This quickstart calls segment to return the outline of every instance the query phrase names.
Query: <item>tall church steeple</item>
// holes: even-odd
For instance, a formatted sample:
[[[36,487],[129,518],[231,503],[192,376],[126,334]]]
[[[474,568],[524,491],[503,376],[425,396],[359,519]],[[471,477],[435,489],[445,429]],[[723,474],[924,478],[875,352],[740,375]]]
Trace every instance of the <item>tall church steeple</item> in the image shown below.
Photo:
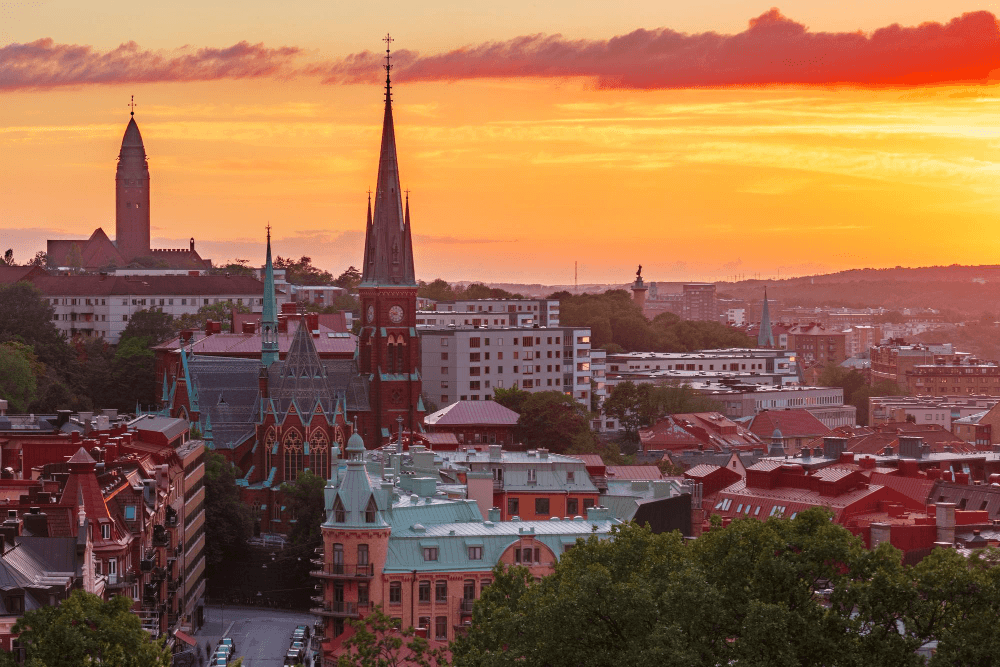
[[[262,352],[261,362],[266,368],[279,359],[278,328],[276,309],[275,289],[270,238],[270,225],[267,229],[267,243],[263,300],[261,320]]]
[[[399,173],[391,101],[391,54],[387,44],[392,41],[387,35],[386,63],[385,106],[379,163],[375,196],[374,215],[367,231],[364,264],[362,272],[362,284],[373,285],[416,285],[408,218],[404,214],[402,196],[399,180]]]
[[[764,298],[759,332],[758,335],[758,348],[775,348],[776,346],[771,326],[766,288],[765,286],[764,293]]]
[[[150,199],[148,162],[140,132],[134,118],[134,102],[133,109],[123,139],[116,172],[116,244],[118,252],[126,262],[150,254],[150,216],[149,209]]]
[[[415,331],[417,284],[415,279],[408,200],[405,209],[400,187],[392,111],[390,50],[386,48],[385,109],[374,208],[372,212],[370,193],[362,276],[359,288],[363,324],[359,337],[358,368],[370,378],[370,421],[364,428],[373,427],[375,437],[369,439],[369,445],[379,446],[388,440],[390,433],[401,417],[411,433],[422,428],[423,414],[420,371],[421,359],[419,334]],[[386,36],[387,46],[392,39]]]

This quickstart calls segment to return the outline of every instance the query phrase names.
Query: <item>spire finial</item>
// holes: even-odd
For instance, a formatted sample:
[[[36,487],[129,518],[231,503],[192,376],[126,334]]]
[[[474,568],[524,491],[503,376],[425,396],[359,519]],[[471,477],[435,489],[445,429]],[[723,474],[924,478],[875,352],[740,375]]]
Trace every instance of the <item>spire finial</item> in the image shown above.
[[[390,73],[392,68],[391,59],[391,51],[390,46],[393,40],[388,32],[386,36],[382,41],[385,41],[387,46],[385,59],[387,63],[383,66],[386,71],[386,101],[387,103],[391,102],[391,86]]]
[[[271,226],[268,221],[267,227],[266,225],[267,239],[268,243],[270,243],[270,238]]]
[[[130,116],[134,118],[134,109],[136,105],[134,102],[134,95],[131,95],[131,100],[129,105],[128,105],[131,109]]]

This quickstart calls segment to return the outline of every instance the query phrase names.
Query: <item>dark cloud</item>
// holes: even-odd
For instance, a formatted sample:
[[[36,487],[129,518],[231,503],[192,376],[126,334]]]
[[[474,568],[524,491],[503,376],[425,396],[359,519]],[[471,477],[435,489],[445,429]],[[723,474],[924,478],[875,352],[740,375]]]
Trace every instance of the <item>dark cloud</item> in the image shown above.
[[[714,33],[685,34],[667,28],[639,30],[605,40],[571,40],[558,35],[531,35],[470,46],[426,58],[404,50],[395,58],[394,79],[398,81],[445,81],[497,77],[594,77],[601,88],[672,88],[769,85],[774,84],[837,85],[913,85],[987,80],[1000,65],[1000,32],[995,15],[985,11],[967,13],[944,24],[929,22],[912,28],[894,24],[867,35],[861,32],[840,33],[814,32],[773,9],[750,21],[747,30],[731,36]],[[379,78],[381,58],[376,53],[361,52],[328,66],[321,74],[328,83],[373,82]]]
[[[143,50],[134,42],[126,42],[110,52],[100,53],[89,46],[56,44],[50,37],[25,44],[11,44],[0,48],[0,90],[33,89],[92,84],[200,81],[284,76],[292,73],[291,62],[301,51],[296,47],[267,48],[262,44],[253,44],[243,41],[226,48],[210,48],[192,49],[185,47],[173,53]]]

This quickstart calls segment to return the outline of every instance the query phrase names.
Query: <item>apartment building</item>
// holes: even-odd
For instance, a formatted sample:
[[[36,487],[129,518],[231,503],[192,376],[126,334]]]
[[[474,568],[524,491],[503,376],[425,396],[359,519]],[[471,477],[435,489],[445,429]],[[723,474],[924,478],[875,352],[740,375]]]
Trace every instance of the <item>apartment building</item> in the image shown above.
[[[518,388],[528,391],[562,391],[589,407],[591,396],[591,353],[589,328],[561,327],[522,327],[459,325],[426,325],[418,326],[421,337],[423,387],[428,396],[440,405],[447,405],[458,400],[492,400],[493,388]]]
[[[869,426],[875,426],[886,423],[912,421],[917,424],[939,424],[946,430],[952,430],[953,422],[991,409],[1000,401],[1000,397],[981,395],[967,396],[963,395],[929,396],[893,396],[869,397]]]
[[[846,335],[841,331],[827,329],[816,323],[794,325],[788,333],[789,337],[788,347],[796,352],[804,361],[813,362],[823,365],[841,363],[847,358],[846,347]]]
[[[548,327],[559,327],[559,301],[554,299],[478,299],[476,300],[464,300],[429,302],[421,307],[417,314],[417,324],[433,326],[452,325],[486,326],[502,326],[517,327],[538,325]]]
[[[880,343],[882,339],[882,330],[880,326],[874,325],[856,325],[844,330],[845,338],[846,352],[849,357],[858,357],[869,352],[869,350]]]
[[[770,386],[747,384],[727,384],[703,382],[690,383],[692,388],[719,402],[722,407],[721,412],[730,419],[751,417],[764,410],[780,410],[802,408],[807,410],[827,427],[851,426],[856,423],[856,408],[852,405],[845,405],[843,399],[843,389],[835,387],[786,386]]]
[[[196,314],[200,307],[226,302],[246,306],[254,312],[260,312],[262,307],[263,283],[249,276],[175,276],[47,275],[34,277],[31,281],[54,308],[53,320],[57,328],[68,336],[100,337],[115,345],[131,318],[138,311],[156,308],[175,317],[187,314]]]
[[[951,363],[962,354],[955,351],[952,344],[907,344],[903,339],[893,339],[871,348],[871,378],[873,383],[884,380],[893,382],[905,389],[918,393],[908,385],[907,373],[917,365],[940,364]]]
[[[609,354],[606,358],[606,383],[608,392],[620,382],[629,381],[637,383],[660,383],[674,381],[683,383],[719,381],[725,379],[738,379],[744,383],[767,384],[779,386],[799,383],[795,352],[785,350],[748,348],[731,348],[684,353],[639,352]]]
[[[916,365],[905,373],[905,386],[917,394],[942,395],[977,395],[1000,396],[1000,366],[995,362],[982,362],[973,358],[965,358],[946,365],[930,364]]]

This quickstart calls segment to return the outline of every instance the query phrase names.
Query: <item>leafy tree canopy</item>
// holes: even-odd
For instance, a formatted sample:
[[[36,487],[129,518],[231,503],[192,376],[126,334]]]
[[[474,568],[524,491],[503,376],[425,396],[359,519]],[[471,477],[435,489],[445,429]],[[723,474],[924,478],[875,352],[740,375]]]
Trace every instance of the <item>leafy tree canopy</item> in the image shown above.
[[[322,270],[312,265],[311,258],[307,256],[303,256],[296,260],[292,258],[285,258],[278,256],[274,262],[274,268],[285,270],[287,282],[294,285],[334,285],[334,276],[327,271]]]
[[[362,276],[361,272],[355,266],[351,266],[334,280],[334,285],[351,291],[355,291],[361,282]]]
[[[208,320],[220,323],[222,332],[230,332],[233,313],[247,313],[252,312],[248,306],[230,301],[222,301],[212,304],[204,305],[194,314],[185,314],[175,318],[174,323],[175,330],[188,329],[203,329]]]
[[[155,346],[173,337],[177,331],[174,317],[158,308],[137,311],[131,315],[128,324],[120,336],[120,342],[130,338],[145,338],[150,346]]]
[[[718,411],[721,407],[719,403],[701,394],[684,384],[674,383],[662,385],[636,384],[630,381],[617,384],[606,400],[604,406],[605,413],[617,419],[631,442],[638,443],[638,432],[640,428],[652,425],[664,415]]]
[[[118,667],[170,667],[170,649],[165,646],[165,637],[154,641],[142,627],[140,619],[132,610],[133,600],[124,596],[117,596],[109,601],[103,601],[100,597],[77,589],[58,606],[47,606],[26,612],[13,628],[26,652],[25,667],[82,667],[86,665],[100,664]],[[8,664],[13,664],[13,659],[7,654]]]
[[[8,402],[8,409],[14,413],[24,413],[36,398],[38,382],[32,367],[33,352],[31,348],[22,344],[11,341],[0,345],[0,393]]]
[[[536,583],[524,567],[495,568],[494,581],[474,607],[472,627],[451,645],[454,667],[512,667],[522,664],[582,667],[609,665],[699,667],[725,665],[842,666],[926,664],[915,651],[929,640],[941,642],[929,665],[991,665],[1000,648],[995,619],[1000,606],[1000,574],[992,551],[968,560],[954,550],[938,549],[915,567],[902,566],[899,552],[886,543],[870,551],[844,528],[831,522],[826,508],[812,508],[791,519],[738,519],[725,528],[716,528],[689,544],[677,533],[655,535],[647,528],[628,523],[614,530],[613,540],[583,539],[557,562],[554,573]]]
[[[571,449],[581,449],[593,444],[594,436],[590,430],[588,414],[585,408],[570,396],[556,391],[541,391],[528,394],[522,404],[515,433],[519,441],[529,448],[546,448],[555,453],[561,453]]]
[[[252,536],[253,524],[249,509],[241,500],[236,478],[239,473],[235,466],[218,453],[206,451],[204,480],[206,493],[205,501],[206,523],[206,533],[213,537],[205,543],[206,566],[210,569],[218,568],[228,559],[237,559],[237,555],[245,548],[246,541]]]
[[[378,604],[370,614],[361,619],[348,621],[355,632],[343,642],[344,652],[339,656],[337,667],[430,667],[447,664],[445,653],[440,650],[430,650],[428,641],[424,638],[417,636],[414,628],[401,629],[397,627],[394,618],[385,614]]]
[[[289,535],[290,541],[295,545],[304,545],[319,544],[321,540],[320,526],[325,520],[324,497],[325,478],[320,474],[315,474],[310,471],[302,471],[294,481],[284,483],[281,488],[285,495],[285,503],[296,520]]]

